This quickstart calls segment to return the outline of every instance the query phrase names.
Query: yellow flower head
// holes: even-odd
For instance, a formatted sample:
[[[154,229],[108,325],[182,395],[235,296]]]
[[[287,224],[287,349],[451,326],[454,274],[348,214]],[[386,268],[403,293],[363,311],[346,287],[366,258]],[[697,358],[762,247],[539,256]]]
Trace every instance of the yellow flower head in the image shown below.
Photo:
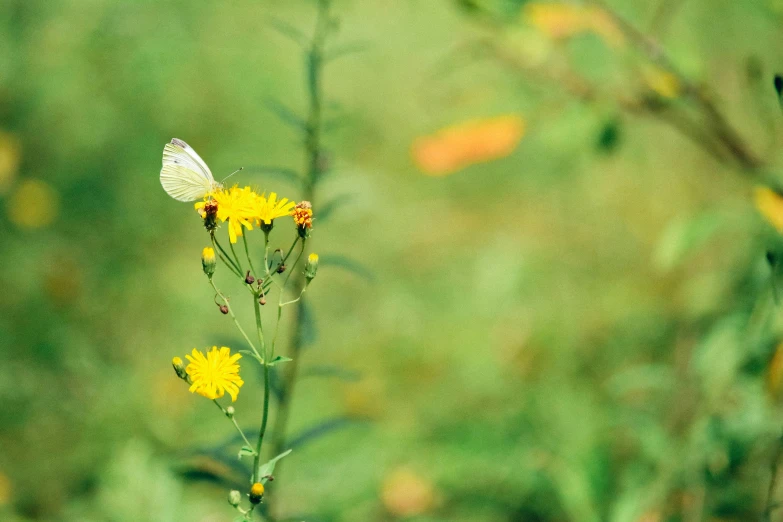
[[[222,189],[215,192],[208,201],[195,203],[195,207],[204,218],[206,206],[217,205],[216,217],[222,222],[229,221],[229,238],[231,243],[236,243],[238,237],[243,235],[243,226],[249,230],[252,230],[252,223],[255,217],[255,210],[254,205],[257,195],[250,187],[239,188],[237,185],[228,189]]]
[[[261,502],[265,489],[263,484],[259,482],[255,482],[251,487],[249,494],[249,499],[252,504],[257,504]]]
[[[185,355],[189,362],[186,371],[192,381],[190,391],[211,399],[221,398],[227,391],[234,402],[236,401],[239,389],[244,383],[239,376],[240,368],[236,361],[242,358],[241,354],[230,355],[230,349],[225,347],[218,348],[214,346],[206,355],[194,348],[191,355]]]
[[[276,192],[271,192],[268,198],[265,195],[257,196],[255,203],[255,217],[258,225],[262,224],[270,225],[275,218],[291,215],[296,203],[285,198],[283,198],[278,201]]]
[[[292,214],[296,225],[301,228],[312,228],[312,219],[313,215],[312,206],[309,201],[300,201],[295,207]]]

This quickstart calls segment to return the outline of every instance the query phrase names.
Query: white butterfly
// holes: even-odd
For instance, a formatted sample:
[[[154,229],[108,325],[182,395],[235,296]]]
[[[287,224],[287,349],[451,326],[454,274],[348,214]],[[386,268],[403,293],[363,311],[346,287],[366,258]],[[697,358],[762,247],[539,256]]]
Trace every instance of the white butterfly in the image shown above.
[[[165,191],[174,199],[185,202],[200,200],[210,193],[221,188],[221,184],[215,180],[209,168],[193,148],[182,140],[174,138],[164,146],[160,181]]]

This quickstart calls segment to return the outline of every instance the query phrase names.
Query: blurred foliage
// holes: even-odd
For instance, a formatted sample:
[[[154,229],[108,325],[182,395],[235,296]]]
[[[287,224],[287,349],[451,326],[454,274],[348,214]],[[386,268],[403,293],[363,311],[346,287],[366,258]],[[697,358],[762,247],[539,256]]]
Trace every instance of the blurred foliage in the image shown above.
[[[600,521],[623,522],[748,521],[761,517],[782,420],[780,406],[783,323],[775,297],[780,286],[783,239],[753,206],[753,190],[760,175],[779,180],[781,117],[772,77],[783,69],[783,8],[779,0],[683,1],[658,37],[677,65],[698,84],[711,87],[724,114],[766,162],[753,173],[722,163],[665,121],[629,112],[609,98],[580,99],[555,79],[523,74],[504,56],[477,51],[476,41],[490,39],[502,49],[555,72],[568,65],[605,92],[642,91],[660,107],[683,107],[682,86],[631,48],[606,41],[612,30],[594,20],[560,39],[530,21],[531,2],[504,0],[335,0],[340,26],[325,74],[328,160],[334,173],[323,183],[324,202],[354,196],[315,224],[313,242],[324,264],[308,295],[313,321],[292,417],[292,438],[317,433],[286,458],[284,476],[269,485],[268,498],[297,520]],[[294,199],[301,196],[289,173],[302,170],[305,156],[294,124],[305,107],[304,58],[296,41],[313,27],[312,1],[151,2],[7,0],[0,5],[0,215],[3,297],[0,311],[0,520],[229,521],[225,495],[238,476],[232,428],[206,402],[193,397],[171,373],[170,358],[195,346],[238,344],[230,323],[216,311],[198,259],[206,239],[191,208],[168,199],[158,182],[162,146],[174,136],[191,142],[220,178],[245,165],[237,179]],[[468,161],[448,177],[424,176],[410,155],[413,143],[455,124],[515,114],[524,119],[524,136],[495,161]],[[664,2],[614,1],[618,13],[647,30]],[[261,389],[248,383],[236,414],[241,420],[260,407]]]

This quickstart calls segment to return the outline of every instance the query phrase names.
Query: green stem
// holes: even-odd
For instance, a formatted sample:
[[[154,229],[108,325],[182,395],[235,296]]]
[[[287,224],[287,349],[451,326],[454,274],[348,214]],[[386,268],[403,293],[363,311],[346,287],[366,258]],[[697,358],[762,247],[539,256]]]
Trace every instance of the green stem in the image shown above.
[[[253,448],[251,444],[239,426],[234,416],[229,417],[225,408],[221,405],[219,403],[216,398],[212,400],[223,413],[225,415],[231,420],[235,428],[249,448]]]
[[[259,357],[261,357],[257,349],[248,336],[238,321],[228,300],[216,286],[211,277],[209,281],[215,291],[217,295],[219,295],[224,302],[234,323],[243,336],[250,347],[254,353]]]
[[[264,396],[263,403],[262,422],[257,441],[252,477],[253,484],[261,478],[258,475],[263,441],[266,430],[268,418],[270,393],[270,383],[269,366],[263,334],[260,310],[260,305],[256,297],[254,300],[254,307],[257,330],[263,353],[264,383]]]
[[[237,276],[242,277],[242,275],[238,268],[231,259],[229,255],[228,255],[212,232],[211,237],[213,247],[217,247],[222,254],[218,254],[220,258],[227,267]]]
[[[244,276],[244,270],[238,257],[235,251],[234,244],[230,242],[229,241],[229,245],[235,261],[239,269],[240,275]]]
[[[778,439],[770,466],[770,481],[768,487],[766,505],[761,518],[762,522],[771,522],[772,518],[772,513],[777,506],[774,497],[775,490],[777,485],[779,461],[783,452],[783,434]]]
[[[247,239],[247,235],[243,233],[243,239],[244,247],[246,255],[251,271],[251,272],[255,279],[256,276],[257,278],[257,273],[253,265],[249,250]]]

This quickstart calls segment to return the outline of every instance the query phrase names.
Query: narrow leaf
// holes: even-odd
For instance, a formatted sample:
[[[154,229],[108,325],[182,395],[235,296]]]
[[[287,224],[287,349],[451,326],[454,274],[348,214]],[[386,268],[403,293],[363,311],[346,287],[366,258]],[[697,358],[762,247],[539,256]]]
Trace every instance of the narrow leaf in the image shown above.
[[[355,382],[361,380],[361,375],[359,372],[339,367],[340,366],[322,365],[314,366],[304,369],[301,374],[300,379],[311,377],[335,378],[341,380],[349,382]]]
[[[335,47],[326,51],[324,54],[324,61],[332,61],[353,54],[364,52],[369,48],[369,44],[368,40],[363,42],[354,42]]]
[[[246,355],[255,359],[262,364],[264,363],[263,358],[260,357],[251,351],[247,350],[239,350],[239,353]]]
[[[331,254],[327,254],[320,257],[320,266],[332,266],[346,270],[359,276],[371,282],[375,281],[375,276],[373,272],[357,261],[344,256]]]
[[[281,102],[271,98],[266,101],[267,107],[284,122],[300,130],[306,130],[306,124],[304,120],[291,109]]]
[[[292,361],[293,359],[286,357],[278,355],[269,363],[270,366],[274,366],[278,364],[279,363]]]
[[[284,36],[301,45],[304,47],[308,45],[308,39],[300,30],[288,23],[278,18],[274,17],[269,22],[270,26]]]
[[[276,465],[279,460],[290,454],[294,450],[290,449],[286,451],[275,457],[266,463],[260,466],[258,471],[257,476],[261,478],[262,482],[266,482],[267,479],[262,478],[273,474]]]
[[[238,458],[240,461],[243,456],[255,456],[256,453],[254,449],[250,447],[245,445],[239,450],[238,454]]]
[[[306,429],[293,437],[288,444],[293,449],[299,448],[306,444],[326,435],[347,427],[358,425],[366,422],[367,420],[348,417],[340,417],[325,420],[312,427]]]

